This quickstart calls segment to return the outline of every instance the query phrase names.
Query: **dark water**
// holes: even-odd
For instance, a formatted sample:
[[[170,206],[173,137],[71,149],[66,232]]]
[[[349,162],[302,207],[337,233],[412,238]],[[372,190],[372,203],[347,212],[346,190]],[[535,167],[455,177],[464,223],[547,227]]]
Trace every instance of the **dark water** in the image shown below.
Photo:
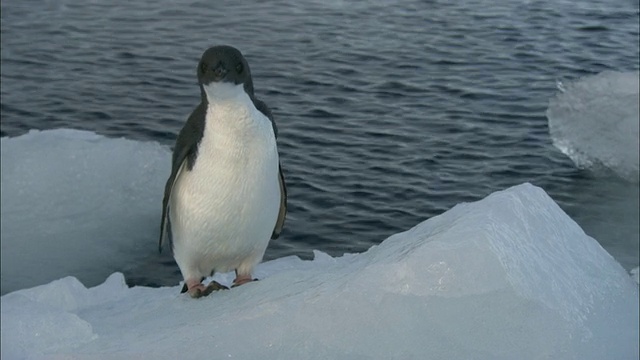
[[[16,136],[31,129],[78,128],[113,136],[172,144],[187,115],[200,100],[194,71],[201,53],[212,44],[232,44],[244,52],[251,66],[257,95],[272,107],[280,128],[279,146],[290,195],[288,223],[282,238],[271,243],[266,258],[295,254],[307,257],[314,248],[336,255],[364,250],[391,235],[441,213],[460,202],[476,201],[495,191],[527,181],[542,187],[590,234],[598,239],[627,269],[638,265],[638,186],[596,176],[576,168],[571,161],[551,145],[545,111],[560,79],[574,79],[608,70],[624,71],[639,70],[638,2],[626,0],[543,1],[384,1],[374,2],[312,1],[232,2],[186,1],[142,1],[24,0],[2,2],[1,136]],[[129,281],[142,284],[177,283],[178,272],[168,255],[153,255],[142,270],[129,271]]]

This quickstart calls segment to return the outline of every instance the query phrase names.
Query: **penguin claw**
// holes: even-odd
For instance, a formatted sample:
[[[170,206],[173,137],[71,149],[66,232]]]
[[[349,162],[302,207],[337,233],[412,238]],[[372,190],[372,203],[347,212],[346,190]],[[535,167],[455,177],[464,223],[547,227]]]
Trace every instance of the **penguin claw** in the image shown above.
[[[207,289],[208,292],[207,295],[214,291],[223,290],[229,290],[229,288],[228,287],[221,284],[216,281],[212,281],[208,284]]]
[[[201,283],[190,288],[187,291],[191,297],[195,299],[198,298],[207,296],[215,291],[222,290],[227,290],[229,288],[215,281],[213,281],[206,286]]]
[[[203,289],[197,288],[191,288],[193,289],[189,289],[188,292],[191,297],[192,298],[196,299],[202,297],[204,292]]]
[[[238,280],[236,279],[231,287],[231,288],[235,288],[241,285],[245,284],[249,282],[259,281],[259,279],[253,279],[250,278],[246,279]]]

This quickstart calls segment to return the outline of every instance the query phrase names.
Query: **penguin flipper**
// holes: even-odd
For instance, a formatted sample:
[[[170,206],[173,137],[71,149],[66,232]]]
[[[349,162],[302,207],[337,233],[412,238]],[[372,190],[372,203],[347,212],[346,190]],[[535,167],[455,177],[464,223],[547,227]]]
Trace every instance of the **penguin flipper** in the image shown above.
[[[169,223],[169,201],[171,196],[171,192],[176,181],[179,177],[187,161],[183,161],[177,172],[172,173],[165,186],[165,194],[163,200],[163,209],[161,223],[161,231],[159,241],[159,247],[158,249],[161,254],[165,238],[169,235],[168,227]]]
[[[163,205],[159,243],[159,251],[161,254],[164,240],[168,233],[169,215],[169,204],[173,187],[176,181],[185,169],[188,171],[192,169],[195,163],[197,156],[197,145],[203,137],[206,107],[202,102],[191,114],[184,126],[178,135],[173,152],[172,161],[172,171],[166,183],[163,200]]]
[[[283,174],[281,165],[279,163],[279,181],[281,197],[280,200],[280,206],[278,216],[276,222],[275,227],[272,233],[271,239],[277,239],[283,229],[286,216],[287,208],[287,194],[286,185]]]
[[[287,209],[287,194],[286,185],[280,162],[279,164],[279,182],[281,195],[279,212],[273,232],[272,231],[271,239],[277,239],[282,231],[284,225]],[[254,97],[252,99],[255,107],[268,118],[271,123],[274,134],[277,140],[278,134],[278,129],[271,111],[269,107],[262,101]]]

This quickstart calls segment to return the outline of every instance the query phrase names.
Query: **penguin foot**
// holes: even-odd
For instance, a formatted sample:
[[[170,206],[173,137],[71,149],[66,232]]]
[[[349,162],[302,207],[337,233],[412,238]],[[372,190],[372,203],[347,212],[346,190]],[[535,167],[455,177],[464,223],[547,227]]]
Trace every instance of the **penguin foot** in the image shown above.
[[[249,282],[258,281],[258,279],[254,279],[249,275],[237,275],[235,280],[233,282],[232,288],[242,285]]]
[[[188,282],[185,284],[186,290],[192,298],[198,298],[210,295],[214,291],[223,290],[227,290],[229,289],[225,286],[215,281],[213,281],[206,286],[200,282]]]

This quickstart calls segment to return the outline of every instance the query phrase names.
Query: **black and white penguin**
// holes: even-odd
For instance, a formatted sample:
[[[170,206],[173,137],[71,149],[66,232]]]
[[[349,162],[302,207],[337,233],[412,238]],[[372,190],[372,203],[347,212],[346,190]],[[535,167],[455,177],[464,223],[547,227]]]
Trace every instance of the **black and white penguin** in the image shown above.
[[[197,76],[201,92],[201,102],[191,114],[177,137],[172,159],[172,170],[165,187],[159,246],[160,252],[166,235],[170,234],[173,253],[184,279],[183,292],[187,291],[194,299],[225,287],[215,282],[205,286],[201,281],[215,272],[236,271],[235,286],[252,281],[252,271],[262,259],[270,239],[276,239],[283,229],[287,206],[286,189],[276,143],[277,129],[270,110],[265,103],[255,97],[249,66],[240,51],[230,46],[214,46],[205,51],[197,67]]]

